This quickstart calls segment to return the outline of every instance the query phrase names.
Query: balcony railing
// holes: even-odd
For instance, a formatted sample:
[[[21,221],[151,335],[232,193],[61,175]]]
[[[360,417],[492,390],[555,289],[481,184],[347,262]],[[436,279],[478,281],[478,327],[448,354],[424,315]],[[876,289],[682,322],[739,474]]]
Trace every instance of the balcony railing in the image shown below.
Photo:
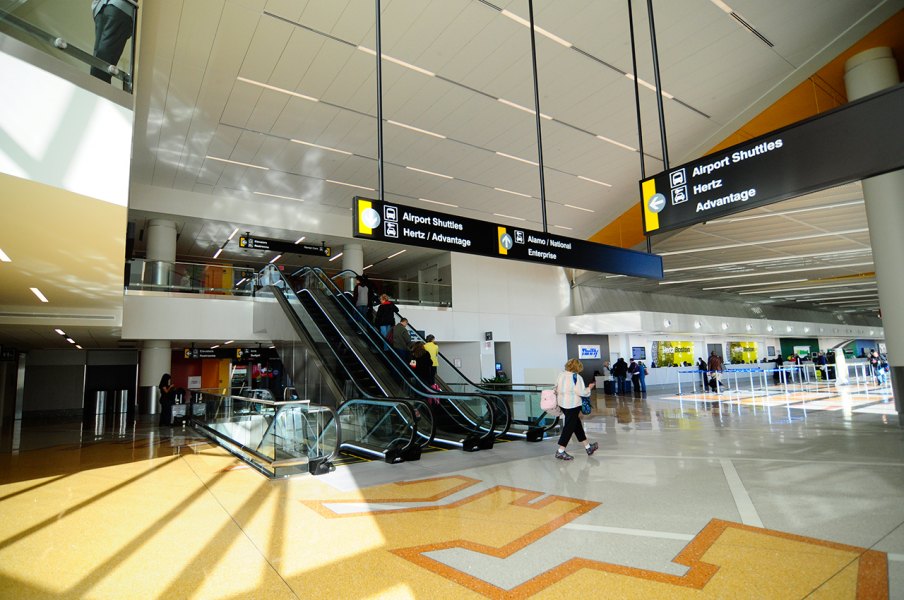
[[[119,0],[118,4],[124,7],[133,7],[132,30],[121,56],[115,65],[95,56],[95,36],[96,26],[90,1],[56,0],[0,0],[0,31],[7,34],[79,68],[90,67],[93,74],[102,78],[109,77],[121,80],[124,91],[131,92],[133,88],[137,23],[137,2],[133,0]]]

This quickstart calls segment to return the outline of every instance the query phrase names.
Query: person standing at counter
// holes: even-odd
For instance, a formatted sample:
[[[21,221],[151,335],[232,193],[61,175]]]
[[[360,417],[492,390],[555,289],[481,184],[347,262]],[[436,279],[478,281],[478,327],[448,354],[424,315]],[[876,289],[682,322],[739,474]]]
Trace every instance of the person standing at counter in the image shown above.
[[[625,391],[625,384],[628,370],[628,366],[623,357],[619,357],[615,364],[612,367],[611,371],[616,380],[616,388],[615,393],[624,395]]]
[[[637,381],[635,384],[637,392],[638,391],[642,394],[646,395],[646,389],[645,378],[648,373],[646,367],[642,361],[638,361],[636,375]]]
[[[698,357],[698,361],[697,366],[699,373],[700,371],[702,389],[705,390],[707,386],[708,381],[707,376],[707,371],[708,369],[707,364],[702,357]]]
[[[719,391],[720,378],[723,365],[721,357],[718,356],[715,351],[712,351],[707,365],[708,369],[712,377],[710,381],[710,385],[715,392]]]

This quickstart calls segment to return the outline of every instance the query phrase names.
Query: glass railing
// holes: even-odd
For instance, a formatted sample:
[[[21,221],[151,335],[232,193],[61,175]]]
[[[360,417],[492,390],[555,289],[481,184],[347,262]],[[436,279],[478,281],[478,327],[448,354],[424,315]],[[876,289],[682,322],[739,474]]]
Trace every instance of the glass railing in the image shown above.
[[[452,283],[425,283],[402,279],[391,279],[367,277],[377,295],[385,293],[398,304],[440,307],[452,307]],[[330,271],[325,271],[340,290],[351,292],[354,287],[354,272],[345,270],[334,274]]]
[[[431,441],[433,434],[433,425],[430,413],[421,402],[415,401],[395,400],[353,399],[347,401],[340,406],[337,413],[343,435],[340,450],[392,463],[419,459],[422,448]]]
[[[252,269],[223,265],[180,262],[173,263],[140,259],[127,262],[128,290],[157,291],[222,295],[240,295],[247,296],[252,294],[255,274]]]
[[[334,412],[326,407],[312,404],[307,400],[273,401],[226,395],[209,391],[199,391],[194,393],[187,411],[191,425],[272,479],[302,473],[321,474],[330,471],[341,441],[340,425]]]
[[[133,84],[137,12],[137,2],[133,0],[115,0],[110,6],[104,7],[96,20],[92,11],[92,3],[88,1],[58,0],[0,0],[0,31],[25,43],[46,52],[79,69],[90,68],[92,74],[107,81],[113,78],[123,81],[123,90],[131,92]],[[102,35],[100,44],[96,44],[96,33]],[[128,39],[123,35],[115,32],[129,33]]]

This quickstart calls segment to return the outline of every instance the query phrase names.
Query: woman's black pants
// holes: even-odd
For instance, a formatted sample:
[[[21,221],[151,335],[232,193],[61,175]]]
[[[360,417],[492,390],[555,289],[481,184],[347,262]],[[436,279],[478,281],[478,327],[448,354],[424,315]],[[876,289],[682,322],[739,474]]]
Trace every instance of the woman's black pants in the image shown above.
[[[562,408],[564,423],[561,435],[558,441],[559,446],[566,447],[572,435],[575,435],[579,443],[585,442],[587,438],[584,432],[580,417],[581,406],[573,408]]]

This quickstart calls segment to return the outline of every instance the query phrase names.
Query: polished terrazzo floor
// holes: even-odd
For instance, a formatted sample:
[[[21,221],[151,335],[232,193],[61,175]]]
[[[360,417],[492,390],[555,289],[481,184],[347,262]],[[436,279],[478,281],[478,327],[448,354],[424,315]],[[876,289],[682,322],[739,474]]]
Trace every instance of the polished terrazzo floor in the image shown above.
[[[888,390],[863,386],[838,393],[826,389],[743,393],[595,397],[596,411],[584,420],[588,435],[600,443],[600,451],[590,458],[572,441],[573,462],[554,459],[555,441],[498,443],[491,451],[428,453],[419,461],[394,465],[375,462],[342,466],[326,476],[269,481],[186,429],[157,428],[147,422],[22,424],[0,458],[0,598],[801,598],[904,598],[904,440]]]

